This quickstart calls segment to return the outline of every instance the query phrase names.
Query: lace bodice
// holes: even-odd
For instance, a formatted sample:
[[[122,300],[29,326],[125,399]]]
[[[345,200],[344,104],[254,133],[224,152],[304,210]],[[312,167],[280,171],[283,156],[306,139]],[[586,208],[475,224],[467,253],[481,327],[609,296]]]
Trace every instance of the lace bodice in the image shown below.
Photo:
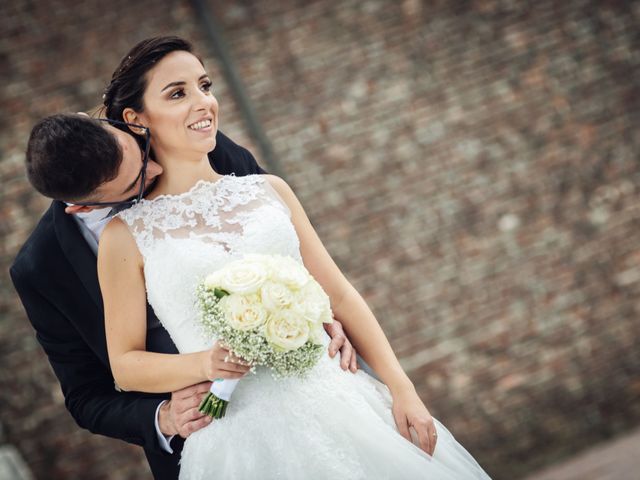
[[[129,226],[144,260],[144,271],[148,301],[180,352],[184,353],[202,350],[210,346],[210,342],[201,335],[195,293],[196,287],[208,274],[229,262],[250,253],[288,255],[300,261],[299,242],[287,207],[263,175],[237,176],[227,175],[214,182],[201,180],[188,191],[178,195],[162,195],[150,200],[144,200],[117,215]]]

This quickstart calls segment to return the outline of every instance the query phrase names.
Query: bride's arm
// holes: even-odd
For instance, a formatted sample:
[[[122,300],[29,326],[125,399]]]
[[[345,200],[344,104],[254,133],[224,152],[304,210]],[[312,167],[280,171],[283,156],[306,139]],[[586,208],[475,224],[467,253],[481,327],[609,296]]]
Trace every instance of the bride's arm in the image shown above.
[[[146,294],[143,270],[143,261],[134,239],[125,224],[116,217],[107,225],[100,239],[98,258],[98,274],[104,305],[107,346],[112,373],[117,384],[122,390],[155,393],[174,391],[212,378],[240,378],[248,368],[223,360],[229,352],[217,344],[210,350],[188,354],[164,354],[145,351],[147,323],[146,312]],[[220,370],[220,366],[232,371]]]
[[[341,272],[320,240],[296,196],[286,182],[278,177],[266,175],[270,183],[290,209],[293,223],[300,241],[300,249],[305,266],[330,297],[332,309],[336,317],[340,319],[348,336],[358,352],[380,377],[390,390],[394,399],[394,415],[399,431],[410,440],[408,426],[413,426],[418,434],[421,447],[430,454],[435,446],[435,428],[430,414],[415,392],[414,386],[402,368],[377,320],[362,297]]]

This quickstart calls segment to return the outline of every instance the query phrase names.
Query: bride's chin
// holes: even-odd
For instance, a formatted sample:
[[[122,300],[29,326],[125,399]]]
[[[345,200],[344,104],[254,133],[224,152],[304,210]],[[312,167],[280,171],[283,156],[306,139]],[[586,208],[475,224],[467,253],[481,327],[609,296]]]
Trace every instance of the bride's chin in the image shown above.
[[[214,150],[217,144],[216,136],[217,132],[217,130],[213,132],[213,135],[211,139],[210,147],[207,153],[208,153]]]
[[[215,136],[213,138],[207,139],[205,143],[205,141],[197,142],[197,144],[191,144],[191,148],[195,150],[199,151],[204,154],[207,154],[214,150],[217,144]]]

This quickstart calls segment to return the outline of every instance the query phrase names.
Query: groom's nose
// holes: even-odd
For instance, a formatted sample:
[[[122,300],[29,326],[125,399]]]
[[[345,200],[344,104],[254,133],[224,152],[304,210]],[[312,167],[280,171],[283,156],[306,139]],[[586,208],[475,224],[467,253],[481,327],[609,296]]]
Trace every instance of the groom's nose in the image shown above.
[[[163,170],[161,166],[153,160],[149,160],[147,166],[147,174],[146,172],[147,181],[150,181],[154,179],[159,175],[162,174]]]

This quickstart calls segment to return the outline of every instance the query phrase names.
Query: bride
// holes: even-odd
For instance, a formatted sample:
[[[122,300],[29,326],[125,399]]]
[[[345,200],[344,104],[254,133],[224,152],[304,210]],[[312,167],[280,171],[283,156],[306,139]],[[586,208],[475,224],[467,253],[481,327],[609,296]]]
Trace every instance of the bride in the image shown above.
[[[174,37],[160,37],[141,42],[124,58],[104,96],[107,117],[150,129],[153,155],[164,171],[150,195],[129,209],[119,213],[106,228],[100,242],[98,268],[105,309],[107,343],[113,374],[120,389],[148,392],[167,392],[215,378],[241,378],[225,416],[188,437],[182,454],[180,478],[284,479],[380,479],[417,478],[442,479],[489,478],[472,457],[428,411],[401,367],[374,315],[328,254],[289,185],[273,175],[222,176],[211,169],[206,154],[214,148],[219,119],[218,103],[212,92],[212,82],[188,43]],[[341,321],[358,351],[378,374],[384,385],[360,370],[355,375],[344,371],[326,353],[307,377],[275,380],[265,368],[247,376],[248,366],[217,342],[212,345],[201,334],[195,302],[196,285],[210,272],[248,253],[289,255],[303,264],[329,295],[334,315]],[[179,350],[179,356],[145,351],[146,297]]]

